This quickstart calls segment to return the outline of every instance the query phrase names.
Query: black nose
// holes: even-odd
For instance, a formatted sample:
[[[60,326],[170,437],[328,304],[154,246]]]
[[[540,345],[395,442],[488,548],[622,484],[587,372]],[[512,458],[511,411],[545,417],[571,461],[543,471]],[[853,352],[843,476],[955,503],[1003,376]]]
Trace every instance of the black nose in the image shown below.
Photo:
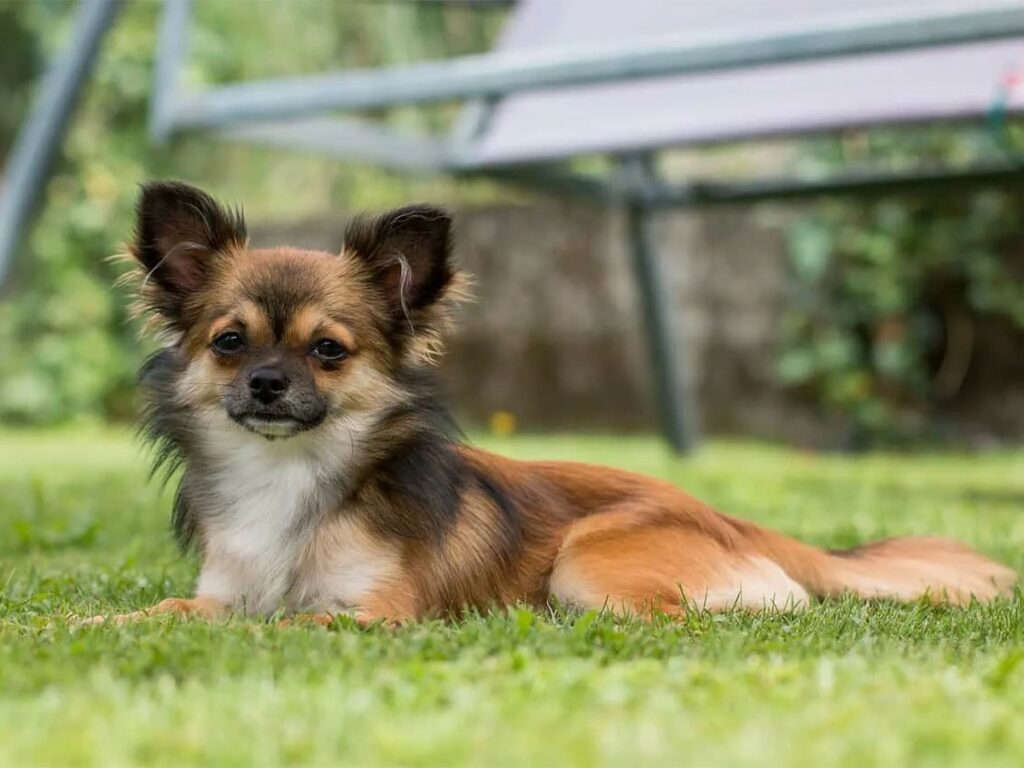
[[[280,369],[273,367],[264,367],[251,372],[249,379],[249,385],[252,397],[264,404],[270,404],[277,400],[288,389],[289,379]]]

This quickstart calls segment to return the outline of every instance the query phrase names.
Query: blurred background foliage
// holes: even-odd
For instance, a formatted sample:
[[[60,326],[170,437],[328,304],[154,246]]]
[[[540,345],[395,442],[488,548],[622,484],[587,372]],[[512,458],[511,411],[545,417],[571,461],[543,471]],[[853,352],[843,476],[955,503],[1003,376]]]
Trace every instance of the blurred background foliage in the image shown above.
[[[783,324],[778,372],[783,382],[800,389],[850,422],[854,444],[942,438],[942,410],[962,393],[982,334],[1000,326],[1024,332],[1024,200],[1018,191],[983,190],[964,194],[933,192],[857,200],[834,200],[817,204],[787,228],[790,263],[790,298]],[[821,168],[868,167],[915,168],[980,162],[1019,146],[1019,126],[999,123],[978,131],[934,126],[907,131],[873,130],[804,143],[805,161]]]
[[[119,269],[105,260],[130,230],[135,185],[149,177],[184,177],[229,200],[245,200],[249,216],[322,216],[325,211],[380,207],[415,197],[456,204],[488,199],[494,193],[487,184],[399,177],[369,168],[325,162],[316,156],[284,153],[206,138],[183,138],[158,147],[147,139],[147,112],[159,3],[128,3],[108,37],[94,76],[78,109],[31,238],[0,303],[0,422],[47,423],[86,418],[126,418],[133,412],[132,381],[142,350],[121,298],[109,288]],[[970,363],[981,318],[996,318],[1024,330],[1024,233],[1019,195],[993,191],[975,195],[926,195],[858,201],[829,201],[807,206],[788,228],[792,288],[778,360],[779,379],[811,400],[851,421],[861,441],[901,440],[933,435],[936,411],[959,391]],[[209,0],[196,5],[186,83],[193,86],[443,57],[488,50],[501,25],[504,9],[477,11],[428,3],[320,2],[261,3]],[[64,0],[0,3],[0,157],[6,155],[47,58],[64,40],[73,4]],[[862,132],[801,143],[801,161],[820,170],[877,163],[965,162],[993,151],[991,133],[934,128]],[[397,110],[383,117],[403,127],[444,132],[456,113],[452,106],[428,110]],[[1008,128],[996,152],[1016,143]]]

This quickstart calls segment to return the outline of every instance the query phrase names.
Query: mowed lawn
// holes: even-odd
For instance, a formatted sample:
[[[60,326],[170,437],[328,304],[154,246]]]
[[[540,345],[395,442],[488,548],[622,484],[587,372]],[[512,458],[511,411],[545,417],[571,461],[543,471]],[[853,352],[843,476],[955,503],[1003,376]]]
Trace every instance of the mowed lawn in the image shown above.
[[[162,617],[137,626],[70,629],[65,617],[139,608],[168,595],[188,595],[197,564],[176,552],[167,527],[170,494],[146,481],[145,456],[126,432],[99,429],[40,433],[0,432],[0,763],[8,765],[544,765],[1019,765],[1024,763],[1024,606],[1020,598],[964,610],[841,601],[790,615],[693,615],[684,622],[623,622],[595,614],[534,613],[524,608],[450,624],[430,622],[397,629],[278,627],[249,619],[213,626]],[[674,461],[653,438],[552,437],[481,440],[486,446],[520,457],[570,458],[618,465],[678,482],[722,509],[830,547],[891,535],[928,532],[954,536],[1024,570],[1024,452],[954,455],[835,457],[742,443],[711,443],[694,460]]]

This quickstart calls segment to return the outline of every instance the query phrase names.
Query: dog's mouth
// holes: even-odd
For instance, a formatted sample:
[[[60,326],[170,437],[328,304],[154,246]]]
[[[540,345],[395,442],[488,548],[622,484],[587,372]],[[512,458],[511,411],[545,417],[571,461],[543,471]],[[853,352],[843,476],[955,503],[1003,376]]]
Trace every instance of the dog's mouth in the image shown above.
[[[249,431],[271,440],[291,437],[315,426],[317,422],[312,423],[300,420],[291,416],[267,412],[252,412],[233,417],[236,422]]]

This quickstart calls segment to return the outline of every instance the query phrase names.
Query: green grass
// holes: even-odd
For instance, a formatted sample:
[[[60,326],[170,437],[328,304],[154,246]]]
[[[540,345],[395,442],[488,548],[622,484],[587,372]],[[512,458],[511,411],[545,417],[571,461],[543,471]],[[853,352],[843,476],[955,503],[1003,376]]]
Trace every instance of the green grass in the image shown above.
[[[448,625],[436,622],[389,630],[282,628],[248,620],[213,626],[166,618],[135,626],[69,629],[65,616],[125,610],[189,592],[196,563],[177,555],[167,530],[168,497],[145,479],[144,456],[128,437],[117,430],[0,434],[0,765],[91,764],[602,765],[1020,765],[1024,758],[1024,603],[1019,599],[962,610],[843,601],[815,606],[802,614],[693,616],[682,623],[637,624],[595,615],[541,615],[522,609]],[[749,444],[713,444],[691,461],[673,461],[653,439],[518,438],[484,442],[506,454],[599,461],[669,478],[725,510],[831,547],[894,534],[931,532],[954,536],[1024,570],[1024,452],[971,455],[823,457]]]

